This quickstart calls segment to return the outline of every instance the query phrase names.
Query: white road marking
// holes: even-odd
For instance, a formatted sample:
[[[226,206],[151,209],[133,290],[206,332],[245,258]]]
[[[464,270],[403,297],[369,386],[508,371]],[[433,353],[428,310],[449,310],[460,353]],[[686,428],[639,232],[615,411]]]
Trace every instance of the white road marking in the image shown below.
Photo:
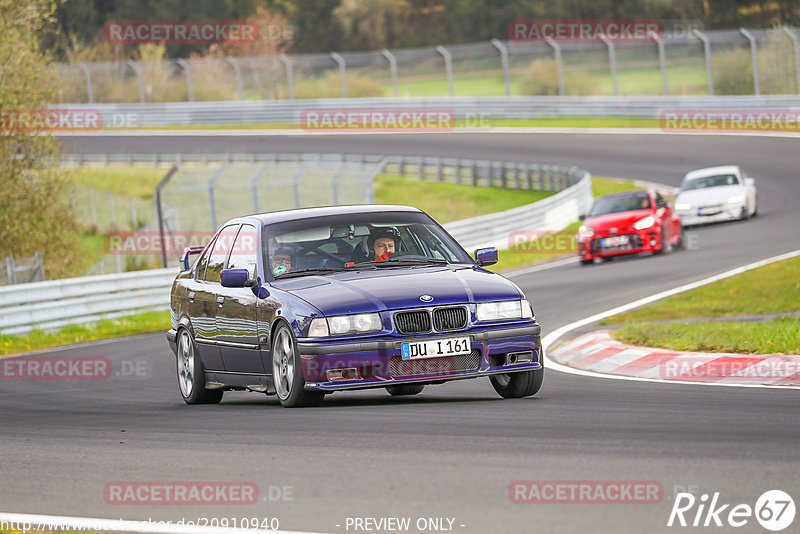
[[[708,386],[797,389],[795,386],[781,386],[754,384],[740,384],[713,382],[699,382],[683,381],[604,374],[574,368],[560,364],[550,359],[547,354],[559,339],[573,330],[650,303],[740,274],[744,272],[776,262],[800,256],[800,249],[790,252],[738,267],[698,281],[686,284],[640,299],[565,325],[544,336],[541,343],[545,349],[545,355],[546,367],[553,370],[575,375],[606,379],[677,384],[688,384]]]

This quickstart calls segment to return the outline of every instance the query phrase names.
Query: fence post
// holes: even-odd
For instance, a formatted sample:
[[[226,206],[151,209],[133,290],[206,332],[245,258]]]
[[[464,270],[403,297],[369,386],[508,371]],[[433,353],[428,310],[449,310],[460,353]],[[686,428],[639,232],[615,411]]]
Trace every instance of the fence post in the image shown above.
[[[382,49],[381,54],[389,61],[392,83],[395,97],[399,97],[398,76],[396,59],[394,55],[387,49]]]
[[[265,164],[257,173],[252,180],[251,184],[251,188],[253,199],[253,203],[254,213],[259,213],[258,194],[258,184],[260,181],[274,165],[274,161]]]
[[[110,219],[112,227],[115,227],[116,225],[114,205],[114,193],[109,191],[109,199]]]
[[[598,38],[604,43],[605,43],[608,49],[610,70],[612,75],[613,91],[615,96],[619,95],[618,87],[617,72],[615,54],[615,46],[613,42],[609,38],[602,34]]]
[[[436,161],[436,169],[437,181],[442,183],[443,179],[443,175],[442,162],[441,158],[437,158]]]
[[[81,62],[75,64],[80,69],[85,73],[87,89],[88,97],[88,103],[93,103],[93,89],[90,69],[88,67],[85,63]]]
[[[795,60],[795,64],[797,83],[797,90],[800,95],[800,47],[797,36],[787,27],[784,27],[783,29],[785,33],[789,36],[793,43],[794,54]]]
[[[560,46],[555,40],[548,36],[545,40],[548,45],[553,49],[555,58],[559,88],[559,96],[565,96],[565,87],[562,58]]]
[[[159,233],[160,242],[162,254],[162,267],[167,268],[166,250],[165,246],[166,242],[164,234],[164,223],[161,192],[168,183],[173,175],[178,169],[177,165],[173,165],[168,172],[155,188],[155,204]]]
[[[693,34],[702,41],[704,48],[704,52],[706,65],[708,90],[709,96],[714,96],[713,78],[712,63],[710,45],[710,41],[703,33],[696,29],[693,29]]]
[[[290,101],[295,99],[294,85],[293,72],[291,61],[285,54],[280,54],[279,57],[280,61],[284,64],[286,70],[287,82],[289,93]]]
[[[455,174],[456,184],[461,184],[461,167],[462,167],[460,159],[456,159],[455,170]]]
[[[758,67],[757,48],[757,43],[755,38],[749,31],[744,28],[740,28],[740,32],[747,38],[750,44],[754,84],[754,92],[756,96],[760,96],[760,79]]]
[[[348,98],[347,90],[346,71],[346,66],[345,61],[339,53],[335,52],[331,52],[330,55],[333,60],[338,64],[341,84],[342,98]]]
[[[443,57],[445,62],[446,75],[448,84],[449,96],[453,97],[454,95],[453,77],[452,66],[452,57],[450,53],[447,49],[440,45],[436,46],[436,51],[440,53]]]
[[[94,191],[92,187],[88,188],[90,207],[90,218],[92,226],[95,228],[97,227],[96,214],[94,198]]]
[[[657,46],[662,77],[663,95],[668,95],[668,82],[666,66],[665,51],[663,39],[655,32],[651,31],[649,35],[655,42]]]
[[[15,284],[15,267],[13,257],[9,256],[6,256],[6,262],[7,274],[8,284],[11,285]]]
[[[145,94],[142,74],[141,69],[137,62],[131,59],[126,62],[134,71],[136,75],[140,99],[140,103],[145,103]]]
[[[188,101],[193,102],[194,100],[191,66],[183,58],[179,58],[176,62],[184,70],[186,82]]]
[[[38,269],[40,277],[40,281],[45,281],[45,276],[43,263],[43,259],[41,251],[36,251],[34,254],[34,258],[38,265]]]
[[[503,71],[505,91],[505,96],[511,96],[510,87],[510,80],[508,56],[508,51],[506,46],[502,42],[497,39],[492,39],[491,44],[495,46],[500,52],[501,63]]]
[[[218,228],[215,202],[214,187],[216,182],[223,176],[229,165],[226,163],[221,166],[214,174],[208,182],[208,195],[209,195],[211,223],[212,229],[211,228],[212,235]]]
[[[332,190],[332,205],[339,205],[338,198],[338,183],[341,177],[346,170],[346,162],[342,161],[339,169],[334,175],[331,180]]]
[[[129,198],[130,205],[131,219],[131,231],[136,230],[138,226],[138,222],[137,218],[136,209],[135,197],[131,196]]]
[[[242,86],[241,71],[239,62],[235,58],[231,57],[227,57],[226,61],[233,66],[236,79],[236,83],[237,99],[241,101],[243,99]]]
[[[420,181],[424,181],[425,177],[424,160],[423,156],[419,158],[418,169],[418,178]]]
[[[366,196],[365,200],[367,204],[375,204],[374,185],[374,180],[378,174],[383,173],[387,162],[385,159],[381,159],[378,163],[376,167],[368,176],[366,182]]]

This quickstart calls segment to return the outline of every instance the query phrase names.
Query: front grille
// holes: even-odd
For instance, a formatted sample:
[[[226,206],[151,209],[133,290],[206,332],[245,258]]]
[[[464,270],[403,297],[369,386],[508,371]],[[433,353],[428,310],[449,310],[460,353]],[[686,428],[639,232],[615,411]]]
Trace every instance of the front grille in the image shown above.
[[[426,333],[431,331],[431,320],[429,312],[425,310],[402,312],[395,314],[395,324],[398,331],[402,334]]]
[[[458,330],[464,328],[467,322],[467,312],[465,307],[448,307],[446,308],[439,308],[434,310],[433,319],[434,327],[436,331],[440,331]]]
[[[611,247],[601,247],[601,240],[604,238],[596,238],[591,240],[590,249],[592,253],[596,253],[604,251],[612,251],[629,250],[642,248],[642,241],[639,234],[628,234],[628,243],[629,244]]]
[[[444,357],[404,360],[398,356],[391,357],[389,364],[390,373],[392,377],[424,376],[429,375],[445,375],[452,374],[459,371],[476,370],[479,368],[481,360],[481,351],[478,349],[474,349],[469,354]]]

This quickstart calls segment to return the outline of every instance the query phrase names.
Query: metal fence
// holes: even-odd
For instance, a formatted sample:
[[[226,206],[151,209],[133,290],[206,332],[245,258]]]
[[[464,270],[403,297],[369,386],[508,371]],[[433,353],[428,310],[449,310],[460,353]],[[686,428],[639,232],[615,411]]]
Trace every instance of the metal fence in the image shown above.
[[[689,95],[800,94],[800,29],[788,27],[768,30],[743,29],[668,33],[644,42],[539,42],[499,41],[418,48],[342,53],[214,58],[192,58],[164,61],[142,61],[60,64],[55,67],[60,80],[60,101],[66,103],[110,103],[295,99],[373,97],[564,95]]]
[[[43,281],[44,279],[44,269],[42,256],[41,252],[36,251],[32,257],[17,259],[11,256],[6,256],[5,261],[5,269],[0,269],[0,285],[9,285]]]

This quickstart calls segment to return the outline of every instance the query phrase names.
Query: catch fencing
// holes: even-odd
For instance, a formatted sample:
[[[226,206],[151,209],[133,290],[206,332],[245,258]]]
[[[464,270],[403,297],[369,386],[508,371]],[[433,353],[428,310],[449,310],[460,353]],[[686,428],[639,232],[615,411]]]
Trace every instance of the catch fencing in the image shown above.
[[[557,95],[747,95],[800,93],[800,28],[715,30],[708,31],[686,28],[636,42],[530,42],[502,40],[442,46],[360,52],[211,58],[199,57],[159,61],[131,61],[60,64],[54,67],[59,78],[60,103],[131,103],[317,99],[322,98]]]

